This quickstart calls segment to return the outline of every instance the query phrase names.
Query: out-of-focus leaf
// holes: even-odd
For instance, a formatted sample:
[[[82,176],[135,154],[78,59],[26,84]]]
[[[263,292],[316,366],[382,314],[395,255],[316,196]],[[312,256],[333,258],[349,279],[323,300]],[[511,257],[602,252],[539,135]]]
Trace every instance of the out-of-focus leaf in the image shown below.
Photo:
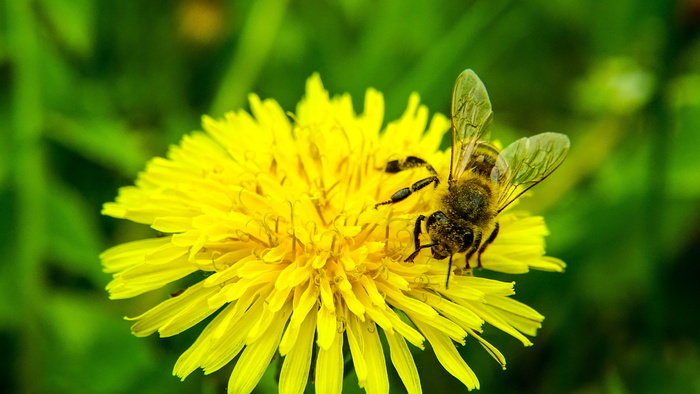
[[[14,252],[15,252],[14,241],[16,225],[16,216],[14,210],[14,196],[10,193],[4,191],[0,191],[0,216],[2,219],[0,222],[0,256],[3,256],[3,262],[0,262],[0,327],[14,326],[19,323],[17,320],[17,305],[14,299],[18,291],[17,275]]]
[[[263,0],[253,3],[240,36],[240,41],[214,100],[211,111],[214,116],[218,116],[232,109],[242,106],[247,95],[253,83],[257,78],[270,52],[273,48],[274,40],[286,10],[287,2],[276,0]]]
[[[49,119],[48,137],[87,158],[119,173],[128,178],[133,177],[136,172],[141,169],[150,156],[143,145],[143,139],[136,132],[130,131],[120,122],[110,119],[91,119],[80,123],[74,120],[54,113]]]
[[[655,83],[652,74],[643,68],[632,59],[615,57],[603,60],[593,65],[588,76],[584,79],[578,82],[576,89],[576,102],[582,112],[598,115],[612,114],[624,115],[637,111],[648,102],[653,92]]]
[[[677,125],[676,132],[668,137],[671,142],[669,148],[671,153],[669,157],[669,188],[668,193],[674,197],[691,200],[697,200],[700,196],[700,161],[698,157],[698,149],[700,142],[700,74],[691,74],[680,77],[672,82],[670,92],[670,101],[677,116]],[[670,130],[665,132],[670,134]]]
[[[493,58],[485,58],[477,56],[469,56],[469,48],[475,45],[479,45],[485,36],[485,32],[496,19],[500,16],[507,4],[501,1],[491,2],[474,2],[468,12],[463,13],[458,21],[454,25],[446,27],[443,39],[437,41],[437,45],[430,46],[428,51],[413,64],[413,68],[386,94],[388,111],[392,111],[391,107],[404,104],[404,100],[413,91],[425,92],[431,88],[438,88],[446,103],[450,96],[453,82],[457,75],[464,68],[484,69]],[[454,63],[460,63],[452,74],[446,72]],[[446,109],[432,108],[431,111],[447,113]],[[438,80],[448,82],[443,86],[434,82]],[[383,60],[377,60],[381,64]]]
[[[5,132],[0,132],[0,190],[5,189],[11,181],[11,168],[13,161],[13,152],[10,147],[11,133]],[[0,121],[3,124],[8,124],[9,122],[6,117],[0,114]]]
[[[43,0],[37,4],[39,13],[45,18],[49,24],[49,31],[57,36],[53,38],[58,40],[60,45],[67,47],[72,52],[86,56],[91,49],[93,44],[94,30],[94,24],[95,20],[91,17],[94,10],[94,5],[92,0]]]
[[[93,294],[89,297],[68,294],[61,292],[54,292],[49,299],[45,300],[44,323],[48,331],[43,343],[45,354],[40,383],[44,393],[87,393],[106,394],[131,393],[135,394],[182,393],[200,392],[201,378],[193,377],[183,383],[171,376],[171,365],[165,365],[168,361],[162,354],[158,354],[148,341],[134,337],[128,329],[129,323],[116,316],[113,308],[107,305],[108,301],[100,295]]]
[[[51,261],[59,264],[68,271],[76,274],[87,275],[93,282],[100,284],[104,282],[104,275],[101,271],[98,256],[101,251],[101,243],[96,223],[96,212],[92,212],[79,194],[55,182],[50,186],[51,192],[47,197],[47,219],[50,229],[47,237],[48,255]]]
[[[129,388],[149,370],[154,361],[154,355],[126,329],[127,324],[99,302],[80,296],[74,296],[61,293],[54,293],[46,300],[45,319],[50,335],[45,342],[47,356],[41,381],[45,392],[64,393],[119,393],[128,392]]]

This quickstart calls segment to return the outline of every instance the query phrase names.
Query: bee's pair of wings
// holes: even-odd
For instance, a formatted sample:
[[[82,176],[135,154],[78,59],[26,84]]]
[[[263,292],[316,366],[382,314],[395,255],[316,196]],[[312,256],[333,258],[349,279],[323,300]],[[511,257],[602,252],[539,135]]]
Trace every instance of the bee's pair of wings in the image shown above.
[[[492,181],[502,186],[497,206],[499,212],[528,190],[551,174],[565,160],[570,144],[568,137],[562,134],[547,132],[530,137],[521,138],[504,149],[500,154],[491,175]],[[489,136],[489,129],[493,116],[492,108],[486,89],[477,75],[468,68],[460,74],[455,84],[452,100],[452,153],[449,180],[453,181],[470,172],[480,158],[474,157],[475,149],[480,143],[487,143]]]

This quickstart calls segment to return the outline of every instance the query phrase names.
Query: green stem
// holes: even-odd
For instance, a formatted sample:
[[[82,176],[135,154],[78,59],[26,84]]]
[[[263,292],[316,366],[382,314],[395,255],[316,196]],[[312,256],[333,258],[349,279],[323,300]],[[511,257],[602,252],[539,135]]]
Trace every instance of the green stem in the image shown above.
[[[282,22],[288,0],[262,0],[254,2],[241,32],[237,47],[234,53],[230,64],[220,84],[219,89],[211,107],[210,113],[214,116],[218,116],[224,113],[241,107],[244,103],[246,97],[258,76],[264,63],[270,52],[278,30]]]
[[[41,262],[44,249],[45,221],[44,203],[46,190],[40,145],[43,117],[41,100],[39,74],[38,45],[30,1],[12,1],[7,3],[8,38],[9,50],[13,66],[12,103],[12,125],[16,163],[14,170],[16,193],[16,255],[13,262],[16,266],[18,291],[18,312],[22,326],[21,335],[18,382],[20,393],[40,393],[41,340],[39,316],[43,290],[41,280]]]

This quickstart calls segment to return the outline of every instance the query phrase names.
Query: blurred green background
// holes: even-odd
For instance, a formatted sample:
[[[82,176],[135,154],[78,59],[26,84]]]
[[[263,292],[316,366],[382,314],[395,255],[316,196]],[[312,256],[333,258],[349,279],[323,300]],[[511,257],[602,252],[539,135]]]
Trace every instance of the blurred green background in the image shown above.
[[[414,90],[432,112],[448,113],[454,79],[464,68],[474,68],[487,86],[496,112],[494,135],[507,143],[520,136],[551,130],[569,134],[573,147],[567,162],[523,206],[546,216],[551,232],[547,251],[569,263],[565,274],[535,272],[519,276],[480,273],[484,276],[516,281],[517,297],[547,316],[533,347],[525,349],[517,341],[487,327],[486,335],[509,359],[504,372],[474,340],[460,350],[481,381],[483,393],[700,393],[700,293],[695,289],[700,271],[700,164],[700,1],[591,0],[395,1],[264,1],[182,0],[177,1],[7,0],[0,2],[0,182],[0,388],[17,393],[223,393],[232,364],[208,377],[197,371],[183,383],[170,374],[177,357],[193,342],[202,325],[173,338],[134,338],[122,317],[138,315],[168,295],[157,291],[130,300],[109,301],[104,287],[111,277],[101,272],[98,254],[111,245],[154,235],[147,227],[100,216],[101,204],[114,199],[118,187],[131,184],[148,159],[162,154],[185,133],[198,129],[201,114],[220,116],[229,109],[246,108],[248,91],[276,99],[290,112],[303,94],[305,79],[317,70],[331,94],[350,92],[360,113],[365,88],[374,87],[386,94],[386,121],[398,118]],[[463,391],[462,385],[438,366],[431,352],[415,353],[426,392]],[[272,372],[260,386],[260,393],[275,389]],[[393,393],[405,390],[390,367]],[[356,381],[353,374],[346,379],[347,391],[356,392]]]

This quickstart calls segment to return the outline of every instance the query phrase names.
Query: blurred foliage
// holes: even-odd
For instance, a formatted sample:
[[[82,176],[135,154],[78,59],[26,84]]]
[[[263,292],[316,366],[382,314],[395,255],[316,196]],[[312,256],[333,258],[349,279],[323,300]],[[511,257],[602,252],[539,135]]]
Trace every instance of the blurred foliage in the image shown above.
[[[490,277],[517,281],[517,297],[548,316],[533,348],[523,349],[516,341],[488,328],[485,334],[508,357],[508,369],[503,372],[473,340],[460,350],[481,380],[482,392],[585,393],[700,393],[699,293],[693,289],[699,271],[700,211],[700,5],[698,1],[569,0],[417,1],[263,1],[185,0],[174,1],[8,0],[0,3],[0,252],[0,344],[2,351],[0,386],[8,392],[33,393],[223,393],[231,365],[208,377],[196,372],[183,383],[171,375],[171,366],[197,335],[197,328],[173,338],[135,339],[121,317],[137,315],[168,295],[166,289],[126,301],[108,301],[104,287],[110,278],[101,272],[98,254],[111,245],[152,235],[148,228],[99,216],[101,204],[114,198],[117,188],[131,183],[148,158],[162,154],[185,133],[197,128],[202,113],[220,117],[225,111],[245,107],[248,92],[274,98],[292,112],[308,77],[317,70],[331,93],[350,92],[359,112],[366,87],[375,87],[386,94],[386,122],[400,115],[411,91],[418,91],[430,111],[447,113],[455,76],[465,68],[475,69],[488,87],[496,114],[494,135],[506,142],[542,131],[566,132],[574,146],[566,163],[522,205],[546,216],[551,230],[549,253],[569,263],[565,275],[537,272],[517,277],[482,273]],[[430,352],[415,352],[426,392],[463,391],[461,384],[436,365]],[[275,390],[273,371],[265,377],[258,391]],[[347,392],[358,392],[353,372],[346,379]],[[392,391],[403,392],[398,376],[393,376]]]

